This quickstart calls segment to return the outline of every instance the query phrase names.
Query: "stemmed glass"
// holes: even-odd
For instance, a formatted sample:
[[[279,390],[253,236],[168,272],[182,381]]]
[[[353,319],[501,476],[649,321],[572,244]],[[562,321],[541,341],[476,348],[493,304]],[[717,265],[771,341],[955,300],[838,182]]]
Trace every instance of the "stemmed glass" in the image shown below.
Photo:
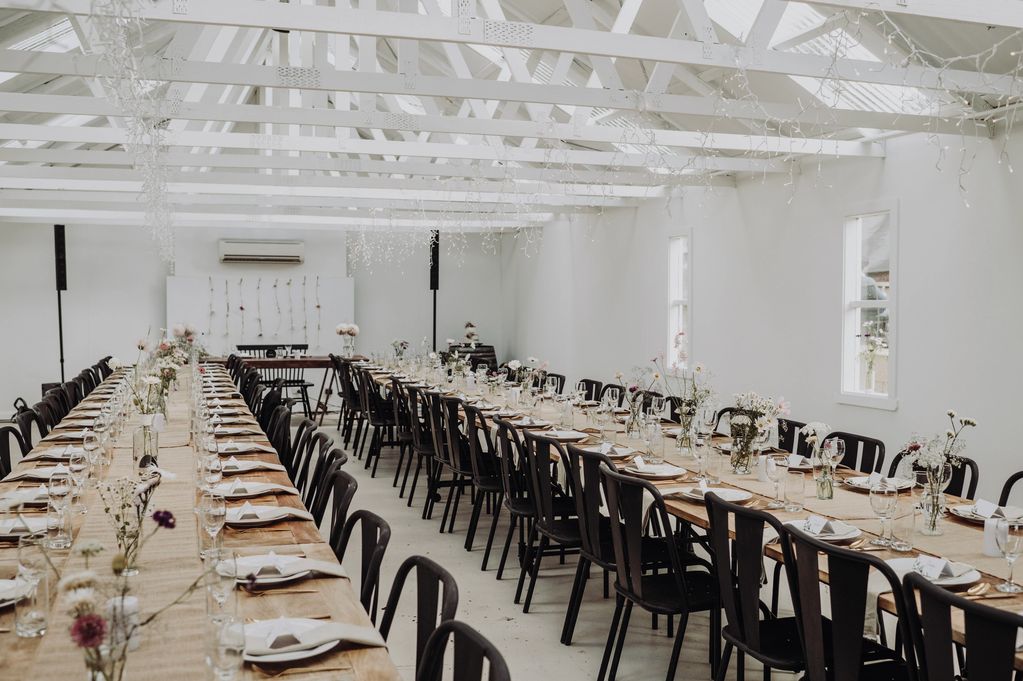
[[[202,527],[214,542],[225,524],[226,520],[226,500],[222,495],[214,494],[208,492],[203,494],[200,503],[199,510]]]
[[[652,396],[650,399],[650,405],[648,410],[648,414],[659,419],[663,413],[666,402],[665,398],[661,396]]]
[[[202,470],[203,474],[202,480],[207,491],[211,491],[223,480],[223,472],[222,463],[219,456],[208,456],[204,458]]]
[[[889,484],[886,480],[882,480],[870,489],[869,495],[871,507],[881,520],[881,534],[870,542],[873,546],[889,547],[892,543],[890,520],[894,517],[898,503],[898,491],[896,487]]]
[[[616,407],[620,404],[621,394],[619,388],[612,387],[605,390],[604,398],[612,408]]]
[[[845,442],[838,438],[828,438],[824,443],[821,452],[825,462],[833,469],[845,458]]]
[[[663,463],[663,433],[661,427],[659,415],[651,412],[646,417],[641,426],[641,435],[643,439],[645,454],[648,463],[655,465]]]
[[[612,407],[610,401],[606,401],[599,405],[595,411],[596,420],[600,433],[600,439],[602,444],[607,443],[606,430],[611,421],[612,415]]]
[[[716,425],[717,409],[716,405],[708,403],[703,406],[699,415],[700,434],[705,437],[711,436]]]
[[[72,499],[71,508],[73,513],[77,507],[77,513],[85,515],[88,510],[86,505],[82,500],[84,490],[89,478],[89,465],[86,453],[84,449],[80,450],[74,449],[70,455],[68,465],[72,487]]]
[[[207,657],[207,663],[211,667],[215,681],[234,681],[242,667],[245,643],[244,622],[238,617],[226,617],[210,621],[211,633],[208,639],[209,651]]]
[[[1007,593],[1019,593],[1023,591],[1023,587],[1013,581],[1014,564],[1023,552],[1023,520],[998,519],[996,526],[996,541],[998,547],[1008,564],[1009,570],[1006,581],[996,586],[997,591]]]
[[[55,533],[48,540],[47,545],[49,549],[60,550],[69,548],[71,544],[70,533],[66,527],[67,523],[67,511],[72,491],[72,483],[69,472],[65,470],[55,470],[49,477],[47,488],[50,506],[57,513]]]
[[[99,458],[99,452],[101,445],[99,436],[96,432],[89,430],[84,433],[83,438],[83,448],[89,467],[94,471]]]
[[[692,455],[697,465],[697,480],[707,480],[706,469],[707,458],[711,453],[711,448],[706,445],[698,445],[692,448]]]
[[[229,600],[234,594],[236,579],[236,558],[235,553],[225,549],[213,547],[207,550],[203,558],[205,563],[205,579],[208,597],[213,603],[208,602],[208,614],[212,620],[227,618],[233,613],[233,608],[229,607]]]
[[[766,458],[766,472],[768,479],[774,484],[774,498],[767,505],[767,509],[779,509],[784,508],[785,504],[782,494],[781,487],[781,483],[787,473],[787,468],[781,465],[784,460],[784,457],[778,457],[770,456]]]
[[[587,397],[587,384],[583,381],[578,381],[575,387],[574,394],[578,401],[584,401]]]

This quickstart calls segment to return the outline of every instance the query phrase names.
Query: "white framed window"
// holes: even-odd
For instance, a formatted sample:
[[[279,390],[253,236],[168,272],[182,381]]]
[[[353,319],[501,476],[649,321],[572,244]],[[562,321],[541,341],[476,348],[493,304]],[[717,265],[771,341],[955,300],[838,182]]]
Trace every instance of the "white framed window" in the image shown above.
[[[843,318],[841,388],[839,401],[851,404],[893,410],[897,407],[895,380],[897,297],[897,205],[888,202],[863,206],[846,216],[843,228]]]
[[[689,277],[690,270],[689,263],[689,236],[678,236],[669,238],[669,305],[667,350],[666,357],[674,358],[677,352],[675,344],[675,336],[683,330],[688,336],[690,332],[689,317],[689,290],[690,286]],[[673,360],[668,361],[669,366]]]

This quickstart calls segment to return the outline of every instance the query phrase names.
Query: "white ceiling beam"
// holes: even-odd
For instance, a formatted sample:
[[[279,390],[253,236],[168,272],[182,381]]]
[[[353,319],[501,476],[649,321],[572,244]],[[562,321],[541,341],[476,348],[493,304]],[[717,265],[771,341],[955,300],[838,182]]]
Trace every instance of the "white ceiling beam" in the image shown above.
[[[794,104],[657,93],[626,90],[615,91],[566,85],[508,82],[420,75],[411,85],[401,76],[391,74],[297,68],[288,76],[272,66],[172,60],[152,57],[145,60],[146,70],[154,79],[181,82],[235,84],[278,88],[286,81],[301,80],[301,88],[335,91],[370,92],[470,99],[475,98],[596,107],[719,118],[726,117],[764,122],[782,121],[807,126],[875,128],[879,129],[991,136],[991,128],[983,122],[911,114],[874,112],[821,106],[807,108]],[[0,71],[90,77],[104,72],[106,66],[93,56],[10,50],[0,50]]]
[[[498,217],[491,219],[451,218],[445,215],[426,218],[388,218],[385,209],[379,212],[383,217],[353,217],[330,215],[306,214],[289,210],[268,213],[265,209],[250,213],[239,211],[224,213],[208,211],[177,213],[174,222],[175,227],[185,226],[207,228],[214,222],[219,226],[236,226],[248,229],[255,228],[285,229],[291,226],[319,225],[330,228],[345,228],[360,230],[371,227],[383,230],[407,228],[437,229],[444,231],[515,229],[550,221],[555,215],[549,214],[544,220],[532,221],[518,218],[510,219]],[[127,224],[136,226],[145,224],[146,214],[140,211],[109,209],[55,208],[44,203],[34,202],[23,206],[0,204],[0,222],[38,222],[52,225],[56,220],[68,224]]]
[[[1000,26],[1018,29],[1023,28],[1023,4],[1018,0],[799,0],[807,4],[873,12],[883,12],[888,14],[914,16],[991,26]]]
[[[320,175],[285,176],[244,173],[181,171],[168,171],[167,182],[184,183],[207,182],[213,185],[246,185],[264,187],[256,194],[279,192],[286,187],[288,196],[300,196],[305,190],[308,196],[325,196],[324,189],[358,189],[425,190],[439,192],[491,193],[506,194],[520,193],[580,197],[593,196],[623,198],[651,198],[669,195],[674,190],[669,187],[572,183],[549,183],[530,181],[475,181],[447,180],[443,181],[409,178],[336,177]],[[0,166],[0,178],[59,180],[97,180],[133,182],[139,179],[135,170],[115,168],[69,168]],[[445,201],[451,195],[445,193]]]
[[[770,48],[772,39],[777,30],[788,4],[785,0],[764,0],[746,38],[745,43],[748,48],[765,49]]]
[[[575,196],[544,194],[530,195],[528,203],[515,193],[463,192],[440,190],[417,190],[353,188],[339,187],[266,186],[247,184],[215,184],[199,178],[195,181],[168,183],[167,194],[227,194],[248,195],[254,204],[266,196],[312,196],[327,198],[375,199],[379,202],[393,200],[452,201],[542,206],[587,206],[630,207],[637,204],[633,199],[604,196]],[[142,192],[142,182],[138,180],[105,180],[89,178],[71,179],[55,179],[0,176],[0,188],[7,189],[84,191],[91,192],[132,192],[138,194]]]
[[[758,153],[819,154],[834,156],[884,156],[883,146],[852,141],[766,135],[753,135],[639,128],[625,128],[594,124],[579,126],[549,120],[544,124],[521,120],[460,118],[445,116],[423,116],[369,112],[351,112],[317,108],[299,108],[247,105],[188,103],[176,104],[166,116],[172,119],[215,120],[256,123],[278,123],[337,128],[369,128],[475,134],[621,144],[673,146],[700,150],[707,149]],[[106,99],[74,96],[0,93],[0,110],[43,113],[64,113],[115,117],[120,114]]]
[[[159,0],[141,9],[141,16],[150,21],[180,22],[350,34],[397,39],[398,38],[563,51],[600,56],[677,63],[734,70],[740,67],[753,71],[925,88],[948,89],[994,96],[1018,96],[1023,88],[1012,75],[992,75],[957,69],[938,69],[916,65],[895,65],[825,56],[787,53],[723,44],[710,45],[701,42],[518,22],[495,22],[474,18],[468,22],[468,31],[461,31],[458,17],[431,17],[398,12],[313,6],[249,0],[224,0],[189,4],[183,14],[176,11],[181,6],[172,0]],[[92,0],[0,0],[0,9],[31,10],[88,15],[92,10]],[[941,4],[949,9],[959,0],[944,0]],[[1000,5],[1007,8],[1017,0],[1000,0]],[[896,7],[899,0],[880,0]]]
[[[581,150],[551,149],[495,148],[487,146],[426,142],[413,142],[249,134],[181,131],[176,133],[168,131],[164,139],[166,147],[205,147],[298,152],[317,152],[446,158],[563,165],[572,164],[630,168],[658,168],[677,171],[722,170],[726,171],[785,172],[787,164],[769,159],[682,155],[666,157],[659,154],[627,153]],[[104,144],[128,144],[128,136],[124,131],[107,128],[36,125],[26,124],[0,124],[0,139],[19,141],[32,140],[51,142],[84,142]]]
[[[612,183],[622,185],[653,186],[679,186],[711,184],[723,186],[734,186],[730,179],[693,174],[684,175],[624,170],[592,170],[569,168],[542,168],[462,163],[439,164],[407,160],[400,162],[339,158],[289,157],[271,158],[253,154],[169,152],[161,155],[161,161],[169,167],[199,167],[264,170],[269,169],[293,169],[340,173],[370,173],[404,177],[475,178],[511,182],[518,180],[533,180],[549,184],[561,182]],[[26,149],[0,146],[0,162],[114,166],[132,167],[134,158],[124,151],[43,149]]]
[[[848,19],[844,12],[838,12],[823,18],[820,22],[804,31],[774,45],[773,49],[781,51],[786,51],[804,44],[813,40],[823,35],[830,33],[836,29],[848,25]]]

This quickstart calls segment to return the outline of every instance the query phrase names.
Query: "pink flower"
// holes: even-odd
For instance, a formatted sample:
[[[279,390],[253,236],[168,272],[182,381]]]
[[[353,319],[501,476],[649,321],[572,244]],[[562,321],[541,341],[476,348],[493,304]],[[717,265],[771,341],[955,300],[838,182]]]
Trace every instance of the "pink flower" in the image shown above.
[[[86,614],[77,618],[72,625],[70,633],[72,639],[79,647],[86,648],[96,648],[102,645],[107,632],[107,623],[105,619],[96,614]]]
[[[782,416],[786,416],[790,415],[790,403],[783,398],[785,397],[780,397],[777,404],[778,415]]]
[[[169,349],[169,344],[165,342],[161,342],[159,346],[160,351],[165,351]]]

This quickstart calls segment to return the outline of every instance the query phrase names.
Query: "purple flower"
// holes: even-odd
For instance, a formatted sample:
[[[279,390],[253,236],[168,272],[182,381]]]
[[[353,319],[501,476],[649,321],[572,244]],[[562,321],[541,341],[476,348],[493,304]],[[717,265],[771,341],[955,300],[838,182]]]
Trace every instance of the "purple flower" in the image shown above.
[[[77,618],[72,625],[70,633],[72,639],[79,647],[86,648],[97,648],[103,643],[107,630],[107,623],[105,619],[96,614],[86,614]]]
[[[638,386],[634,385],[630,385],[627,392],[634,393],[638,390]]]
[[[159,527],[166,529],[174,529],[176,525],[176,521],[172,512],[168,510],[158,510],[153,513],[152,517]]]

